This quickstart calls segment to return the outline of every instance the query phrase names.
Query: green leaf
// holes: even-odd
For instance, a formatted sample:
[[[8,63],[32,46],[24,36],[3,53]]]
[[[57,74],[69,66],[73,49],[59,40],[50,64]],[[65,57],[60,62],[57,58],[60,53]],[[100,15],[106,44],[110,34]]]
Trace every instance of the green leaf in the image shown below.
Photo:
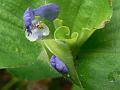
[[[29,1],[29,3],[25,0],[19,0],[15,1],[11,0],[3,0],[5,1],[0,1],[0,43],[0,68],[10,68],[24,66],[29,65],[34,62],[35,62],[37,58],[39,55],[41,46],[37,43],[32,43],[28,41],[25,37],[23,25],[23,14],[26,8],[30,6],[34,6],[31,4],[35,2],[31,1],[33,2]],[[43,3],[41,2],[38,4],[40,5]]]
[[[111,22],[103,29],[96,31],[92,37],[85,43],[81,49],[81,51],[79,54],[78,60],[76,61],[77,71],[79,73],[79,77],[82,82],[82,84],[85,89],[86,90],[119,90],[120,86],[120,15],[119,17],[120,13],[120,0],[113,0],[113,16]]]
[[[63,26],[63,20],[61,20],[57,18],[58,19],[56,19],[53,21],[55,29],[59,28],[59,27]]]
[[[64,43],[59,40],[44,40],[44,42],[46,46],[51,52],[52,53],[59,58],[61,59],[59,60],[62,60],[67,66],[69,70],[69,74],[72,80],[81,87],[82,87],[81,84],[81,83],[78,77],[77,73],[75,69],[72,55],[70,49],[68,45]]]
[[[72,49],[73,47],[71,46],[76,46],[74,44],[76,43],[79,35],[77,32],[73,32],[71,35],[71,38],[70,39],[66,39],[62,40],[65,41]]]
[[[83,90],[85,89],[81,89],[76,85],[75,84],[72,86],[72,90]]]
[[[65,42],[71,46],[71,49],[73,45],[74,47],[74,45],[77,41],[79,35],[78,32],[74,32],[71,34],[71,38],[70,36],[70,31],[69,27],[65,26],[62,26],[63,20],[57,19],[55,20],[54,21],[54,25],[56,30],[55,30],[54,34],[54,38],[57,39],[61,40]]]
[[[44,47],[42,47],[40,54],[38,58],[35,62],[30,65],[26,67],[17,68],[13,69],[7,69],[11,72],[15,74],[14,75],[22,79],[27,80],[36,80],[50,78],[56,77],[60,77],[61,75],[53,69],[50,65],[49,61],[49,57]]]

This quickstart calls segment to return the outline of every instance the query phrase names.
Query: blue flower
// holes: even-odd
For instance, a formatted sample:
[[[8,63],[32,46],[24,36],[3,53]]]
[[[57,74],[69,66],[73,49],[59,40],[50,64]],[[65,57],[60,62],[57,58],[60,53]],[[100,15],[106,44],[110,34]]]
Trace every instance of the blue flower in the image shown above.
[[[37,20],[33,20],[32,23],[33,26],[30,34],[28,31],[25,31],[25,35],[28,40],[32,42],[40,39],[44,36],[50,35],[49,34],[49,29],[46,24],[42,23],[42,22]]]
[[[29,7],[25,12],[23,18],[26,31],[26,35],[27,39],[31,41],[35,41],[40,38],[42,38],[42,36],[47,36],[49,33],[49,29],[46,24],[41,24],[41,22],[38,18],[37,21],[35,18],[35,16],[40,16],[40,18],[44,18],[50,21],[52,21],[57,17],[59,12],[59,8],[58,5],[54,4],[48,4],[44,5],[33,10],[31,10],[33,9]],[[35,22],[32,21],[35,21],[39,22],[39,24]],[[42,30],[40,31],[37,30]],[[47,31],[47,35],[46,33]],[[42,28],[39,28],[40,27]],[[34,30],[36,31],[33,31]],[[36,35],[38,36],[35,36]]]
[[[35,17],[36,16],[40,16],[42,19],[43,17],[50,21],[52,21],[57,17],[59,12],[59,8],[58,5],[54,4],[47,4],[45,5],[40,7],[34,10]]]
[[[51,66],[59,72],[65,74],[67,74],[69,70],[68,69],[66,65],[57,57],[54,55],[53,55],[50,60],[50,62]]]

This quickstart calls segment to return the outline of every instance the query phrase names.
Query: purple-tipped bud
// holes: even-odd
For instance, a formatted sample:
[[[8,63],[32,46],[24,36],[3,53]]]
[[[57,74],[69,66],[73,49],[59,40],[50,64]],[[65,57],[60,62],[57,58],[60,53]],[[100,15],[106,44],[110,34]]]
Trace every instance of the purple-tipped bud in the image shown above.
[[[65,74],[67,74],[69,70],[68,69],[66,65],[58,58],[54,55],[53,55],[50,60],[50,62],[51,66],[57,70],[59,72]]]
[[[34,10],[35,17],[36,16],[40,16],[42,18],[43,17],[48,20],[51,21],[52,21],[57,17],[59,12],[59,8],[58,5],[54,4],[46,4]]]

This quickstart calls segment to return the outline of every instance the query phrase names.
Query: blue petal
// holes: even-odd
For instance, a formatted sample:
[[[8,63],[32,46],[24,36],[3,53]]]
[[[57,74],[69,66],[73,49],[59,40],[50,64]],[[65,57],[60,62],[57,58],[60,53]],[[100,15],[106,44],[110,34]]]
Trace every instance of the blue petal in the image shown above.
[[[33,32],[31,31],[32,27],[32,21],[34,18],[34,14],[33,10],[29,7],[29,9],[28,7],[24,14],[24,17],[23,18],[25,27],[29,35],[30,34]]]
[[[68,69],[66,65],[58,58],[54,55],[53,55],[50,60],[50,63],[54,69],[55,68],[58,72],[64,73],[62,74],[67,74],[68,73]]]
[[[25,26],[28,26],[32,24],[32,20],[34,19],[34,16],[35,18],[33,10],[29,7],[25,12],[24,14],[24,18],[23,16]]]
[[[43,17],[50,21],[54,20],[58,15],[59,11],[59,9],[58,5],[54,4],[46,4],[34,10],[35,17],[36,16],[38,16]]]
[[[28,40],[32,42],[37,41],[35,40],[41,39],[43,35],[42,31],[38,30],[39,29],[35,29],[31,31],[33,33],[29,34],[27,30],[25,33],[25,35]]]
[[[29,41],[33,42],[43,38],[42,37],[47,36],[49,35],[49,29],[46,24],[44,24],[44,23],[38,20],[34,20],[32,21],[32,24],[33,25],[32,28],[28,29],[25,31],[25,35],[26,37]],[[26,28],[29,28],[29,27],[26,27]],[[39,27],[39,25],[41,26]],[[28,30],[30,30],[29,32]],[[40,27],[42,27],[40,28]]]

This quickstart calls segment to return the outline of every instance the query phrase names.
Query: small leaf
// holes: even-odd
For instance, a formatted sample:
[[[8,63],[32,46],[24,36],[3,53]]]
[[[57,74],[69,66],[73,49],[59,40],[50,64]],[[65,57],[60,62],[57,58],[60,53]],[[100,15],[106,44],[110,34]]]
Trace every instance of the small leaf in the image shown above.
[[[77,41],[79,35],[78,32],[73,32],[70,39],[64,39],[63,41],[67,42],[70,46],[75,45]]]
[[[62,27],[57,28],[54,33],[54,38],[57,39],[68,39],[70,35],[70,31],[68,27],[64,26],[60,26]]]
[[[62,26],[63,22],[63,20],[61,20],[57,18],[58,19],[56,19],[53,21],[55,28],[56,29]]]
[[[61,40],[65,42],[71,46],[76,43],[79,35],[78,32],[74,32],[71,34],[71,38],[70,36],[70,32],[69,27],[65,26],[62,26],[62,24],[63,20],[57,19],[55,20],[54,21],[54,25],[56,28],[56,29],[54,33],[54,38],[57,39]]]

